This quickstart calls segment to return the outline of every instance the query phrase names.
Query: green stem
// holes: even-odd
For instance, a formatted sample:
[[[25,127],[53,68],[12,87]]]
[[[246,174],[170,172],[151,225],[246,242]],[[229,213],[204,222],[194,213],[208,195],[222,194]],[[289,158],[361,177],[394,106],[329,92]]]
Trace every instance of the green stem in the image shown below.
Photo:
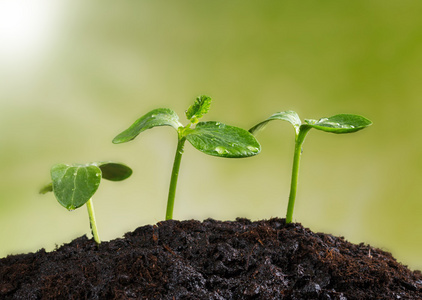
[[[288,205],[286,217],[286,224],[290,223],[292,222],[294,206],[295,202],[296,195],[298,182],[298,177],[300,161],[302,150],[302,146],[306,135],[311,128],[306,126],[301,126],[299,132],[296,136],[294,156],[293,161],[292,174],[290,192]]]
[[[96,224],[95,215],[92,201],[92,197],[90,200],[86,202],[86,204],[88,211],[88,215],[89,215],[91,231],[95,241],[98,245],[102,242],[101,241],[98,232]]]
[[[174,202],[178,177],[180,165],[181,160],[184,149],[184,144],[186,140],[186,137],[180,137],[179,135],[178,142],[173,167],[170,184],[169,190],[167,207],[166,214],[166,220],[170,220],[173,219],[173,214]]]

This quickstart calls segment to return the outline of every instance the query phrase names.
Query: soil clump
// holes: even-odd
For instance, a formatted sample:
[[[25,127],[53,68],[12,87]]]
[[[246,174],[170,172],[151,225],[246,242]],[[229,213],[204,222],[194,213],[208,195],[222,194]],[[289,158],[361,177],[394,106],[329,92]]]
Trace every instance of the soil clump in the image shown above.
[[[0,299],[337,299],[341,300],[360,299],[422,299],[422,276],[420,271],[412,271],[395,260],[390,253],[364,244],[357,245],[347,242],[344,238],[322,233],[315,233],[298,223],[286,224],[284,219],[274,219],[252,222],[246,219],[222,222],[210,219],[203,221],[164,221],[157,224],[140,227],[121,238],[102,243],[99,247],[85,235],[48,253],[43,249],[35,253],[13,255],[0,259]]]

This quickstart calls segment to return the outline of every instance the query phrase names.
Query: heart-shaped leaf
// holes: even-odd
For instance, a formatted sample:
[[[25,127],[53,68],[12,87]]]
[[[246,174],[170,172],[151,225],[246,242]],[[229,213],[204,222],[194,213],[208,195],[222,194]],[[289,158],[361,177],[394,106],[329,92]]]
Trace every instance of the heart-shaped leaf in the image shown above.
[[[210,106],[212,101],[210,97],[203,95],[204,96],[200,96],[195,100],[194,104],[189,107],[185,114],[186,114],[187,119],[193,123],[197,123],[200,118],[209,111]]]
[[[69,210],[73,210],[82,206],[92,197],[98,188],[101,180],[101,171],[99,167],[92,165],[78,165],[56,164],[51,169],[51,176],[53,183],[53,191],[58,201],[61,205]]]
[[[294,127],[296,132],[296,134],[298,134],[300,125],[301,125],[301,121],[298,115],[295,111],[285,111],[281,112],[278,112],[272,115],[268,118],[262,122],[259,123],[250,129],[248,131],[254,134],[259,131],[263,129],[267,124],[269,122],[273,120],[282,120],[290,122]]]
[[[93,164],[97,166],[100,168],[102,174],[102,178],[112,181],[121,181],[126,179],[131,176],[132,172],[133,172],[132,169],[125,165],[120,163],[108,162],[99,162]]]
[[[317,120],[305,120],[306,124],[303,126],[309,126],[313,128],[327,132],[336,133],[349,133],[358,131],[367,127],[373,123],[371,121],[362,116],[350,114],[339,114],[328,118],[324,118]]]
[[[217,122],[199,122],[195,128],[189,130],[186,136],[187,140],[197,149],[204,153],[211,155],[220,157],[237,158],[253,156],[259,153],[261,149],[259,142],[254,137],[254,136],[247,131],[238,127],[230,126]]]
[[[117,144],[131,141],[138,135],[142,132],[148,129],[159,126],[171,126],[177,130],[180,126],[184,126],[179,122],[179,117],[173,110],[165,108],[159,108],[151,111],[140,118],[132,124],[129,128],[118,135],[113,139],[113,143]]]

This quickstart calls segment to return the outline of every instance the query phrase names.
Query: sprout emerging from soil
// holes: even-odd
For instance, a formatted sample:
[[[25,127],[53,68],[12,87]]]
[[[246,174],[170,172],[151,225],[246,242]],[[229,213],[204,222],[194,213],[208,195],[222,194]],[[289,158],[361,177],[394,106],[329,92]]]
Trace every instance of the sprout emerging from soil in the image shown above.
[[[251,133],[245,130],[240,128],[213,121],[205,122],[197,122],[201,117],[208,112],[211,102],[211,98],[207,96],[199,96],[193,104],[185,113],[190,124],[183,126],[179,121],[179,117],[173,110],[166,108],[161,108],[153,110],[143,116],[136,121],[129,128],[118,135],[112,141],[116,144],[128,142],[134,139],[142,132],[148,129],[159,126],[171,126],[178,132],[178,142],[171,176],[165,220],[172,219],[178,175],[185,142],[187,140],[197,149],[206,154],[219,157],[234,158],[240,158],[252,156],[257,154],[261,151],[261,146]]]
[[[302,150],[302,146],[306,136],[310,129],[314,128],[322,131],[340,134],[345,133],[350,133],[358,131],[372,125],[371,121],[359,115],[345,114],[339,114],[328,118],[324,118],[317,120],[305,120],[305,123],[302,123],[297,113],[293,111],[283,111],[274,114],[264,121],[259,123],[250,129],[249,132],[254,133],[264,128],[267,123],[273,120],[282,120],[290,122],[293,126],[295,130],[295,148],[293,162],[291,184],[288,206],[286,217],[286,223],[291,223],[296,195],[298,179],[298,172]]]
[[[101,243],[96,223],[92,198],[98,187],[102,178],[112,181],[121,181],[127,178],[132,174],[132,170],[127,166],[123,164],[110,162],[97,162],[83,165],[81,164],[56,164],[51,169],[51,174],[52,182],[41,189],[40,193],[44,194],[52,191],[60,204],[70,211],[72,211],[86,204],[90,221],[91,231],[94,239],[97,244]]]

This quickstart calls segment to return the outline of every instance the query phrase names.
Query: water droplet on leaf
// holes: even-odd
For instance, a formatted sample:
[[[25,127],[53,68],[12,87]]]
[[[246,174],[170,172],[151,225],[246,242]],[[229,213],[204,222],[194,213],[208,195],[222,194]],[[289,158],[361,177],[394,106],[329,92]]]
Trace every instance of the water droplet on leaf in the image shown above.
[[[224,154],[229,152],[228,151],[226,148],[219,146],[215,148],[215,151],[220,154]]]
[[[247,150],[248,149],[253,152],[257,152],[258,150],[259,149],[253,146],[247,146]]]

